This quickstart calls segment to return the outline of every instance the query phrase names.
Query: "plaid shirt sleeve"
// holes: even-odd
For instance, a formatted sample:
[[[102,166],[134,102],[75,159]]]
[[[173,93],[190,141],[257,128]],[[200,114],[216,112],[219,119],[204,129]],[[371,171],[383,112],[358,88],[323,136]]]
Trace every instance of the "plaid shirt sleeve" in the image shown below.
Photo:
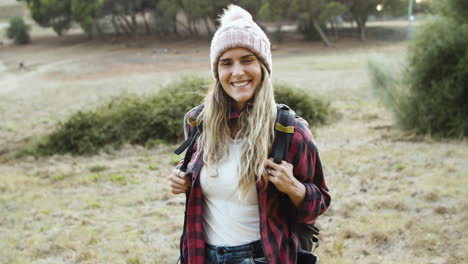
[[[328,188],[325,181],[319,154],[311,133],[308,127],[308,123],[303,118],[297,118],[296,120],[295,131],[289,151],[290,157],[293,157],[292,162],[294,167],[293,172],[294,176],[306,186],[306,194],[303,202],[297,209],[297,222],[308,223],[310,224],[315,222],[318,216],[324,213],[329,207],[331,200]]]
[[[187,225],[182,238],[182,253],[181,264],[194,263],[204,263],[204,243],[201,219],[202,213],[202,202],[203,202],[201,189],[199,181],[193,181],[192,190],[186,194],[190,197],[186,206]],[[184,132],[185,140],[187,140],[189,134],[194,129],[188,122],[189,118],[194,117],[200,109],[200,106],[197,106],[184,115]],[[194,156],[192,157],[192,161],[196,161],[196,165],[200,167],[200,158],[202,153],[197,151],[196,142],[193,148]],[[191,166],[189,162],[187,173],[193,178],[193,174],[190,170],[195,164]],[[177,166],[178,169],[183,165],[183,158]]]

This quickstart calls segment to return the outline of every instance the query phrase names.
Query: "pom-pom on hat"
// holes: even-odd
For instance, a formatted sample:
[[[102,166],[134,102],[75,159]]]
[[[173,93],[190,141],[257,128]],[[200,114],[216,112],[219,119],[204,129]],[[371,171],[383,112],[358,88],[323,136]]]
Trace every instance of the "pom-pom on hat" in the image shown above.
[[[211,42],[210,55],[211,67],[214,78],[218,80],[217,66],[220,56],[228,49],[240,47],[249,49],[264,63],[270,75],[272,71],[271,45],[269,39],[260,27],[253,21],[250,13],[238,6],[231,4],[225,9],[223,14],[219,17],[220,25]]]

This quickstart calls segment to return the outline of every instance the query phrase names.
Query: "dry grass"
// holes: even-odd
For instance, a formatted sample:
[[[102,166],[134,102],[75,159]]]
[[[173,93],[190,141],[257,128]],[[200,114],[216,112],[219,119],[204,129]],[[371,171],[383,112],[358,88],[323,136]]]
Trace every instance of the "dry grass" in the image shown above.
[[[370,42],[364,45],[353,41],[343,41],[332,49],[324,49],[320,44],[292,43],[281,45],[275,51],[274,77],[327,97],[339,111],[341,118],[334,124],[317,129],[313,133],[318,145],[333,199],[331,209],[317,222],[321,230],[321,246],[317,251],[323,263],[466,263],[468,253],[464,246],[467,242],[468,180],[468,145],[466,141],[436,141],[428,137],[417,137],[401,132],[394,126],[391,116],[373,96],[368,83],[366,64],[370,52],[397,57],[404,55],[404,43]],[[56,156],[40,158],[27,157],[5,161],[0,167],[0,263],[16,264],[25,263],[176,263],[182,223],[184,197],[169,194],[167,178],[178,158],[171,153],[175,147],[158,144],[153,149],[125,146],[120,150],[89,157]],[[83,41],[75,35],[59,40],[41,39],[26,47],[5,47],[0,50],[0,61],[5,67],[3,75],[15,76],[17,85],[9,90],[0,88],[0,145],[13,150],[29,138],[39,135],[75,110],[91,107],[123,92],[152,93],[162,84],[178,76],[181,71],[208,75],[208,43],[177,43],[149,42],[141,49]],[[30,66],[26,72],[16,70],[19,53]],[[170,46],[168,54],[152,54],[151,49]]]

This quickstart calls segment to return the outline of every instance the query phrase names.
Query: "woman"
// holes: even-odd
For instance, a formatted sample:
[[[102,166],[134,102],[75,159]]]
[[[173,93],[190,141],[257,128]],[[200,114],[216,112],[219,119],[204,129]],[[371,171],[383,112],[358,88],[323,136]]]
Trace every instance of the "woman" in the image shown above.
[[[199,137],[186,173],[179,170],[180,164],[170,176],[170,189],[173,194],[187,193],[188,197],[186,227],[181,242],[182,263],[269,263],[276,264],[295,263],[298,244],[297,235],[290,229],[293,223],[314,223],[317,217],[328,209],[330,201],[328,189],[324,180],[320,160],[307,123],[301,118],[295,118],[295,131],[285,160],[280,165],[273,162],[270,154],[274,137],[274,126],[277,112],[271,80],[272,64],[270,42],[258,25],[253,22],[250,14],[238,6],[230,5],[220,19],[221,24],[211,42],[210,58],[214,80],[205,99],[204,104],[189,111],[184,118],[184,130],[186,137],[192,131],[194,119],[202,122],[203,133]]]

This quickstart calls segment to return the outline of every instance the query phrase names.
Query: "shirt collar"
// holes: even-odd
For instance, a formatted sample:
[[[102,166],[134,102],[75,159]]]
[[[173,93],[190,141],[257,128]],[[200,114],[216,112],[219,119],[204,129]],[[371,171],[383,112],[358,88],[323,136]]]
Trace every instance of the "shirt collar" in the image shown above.
[[[231,109],[229,117],[229,120],[238,119],[240,114],[240,113],[236,111],[233,109]]]

